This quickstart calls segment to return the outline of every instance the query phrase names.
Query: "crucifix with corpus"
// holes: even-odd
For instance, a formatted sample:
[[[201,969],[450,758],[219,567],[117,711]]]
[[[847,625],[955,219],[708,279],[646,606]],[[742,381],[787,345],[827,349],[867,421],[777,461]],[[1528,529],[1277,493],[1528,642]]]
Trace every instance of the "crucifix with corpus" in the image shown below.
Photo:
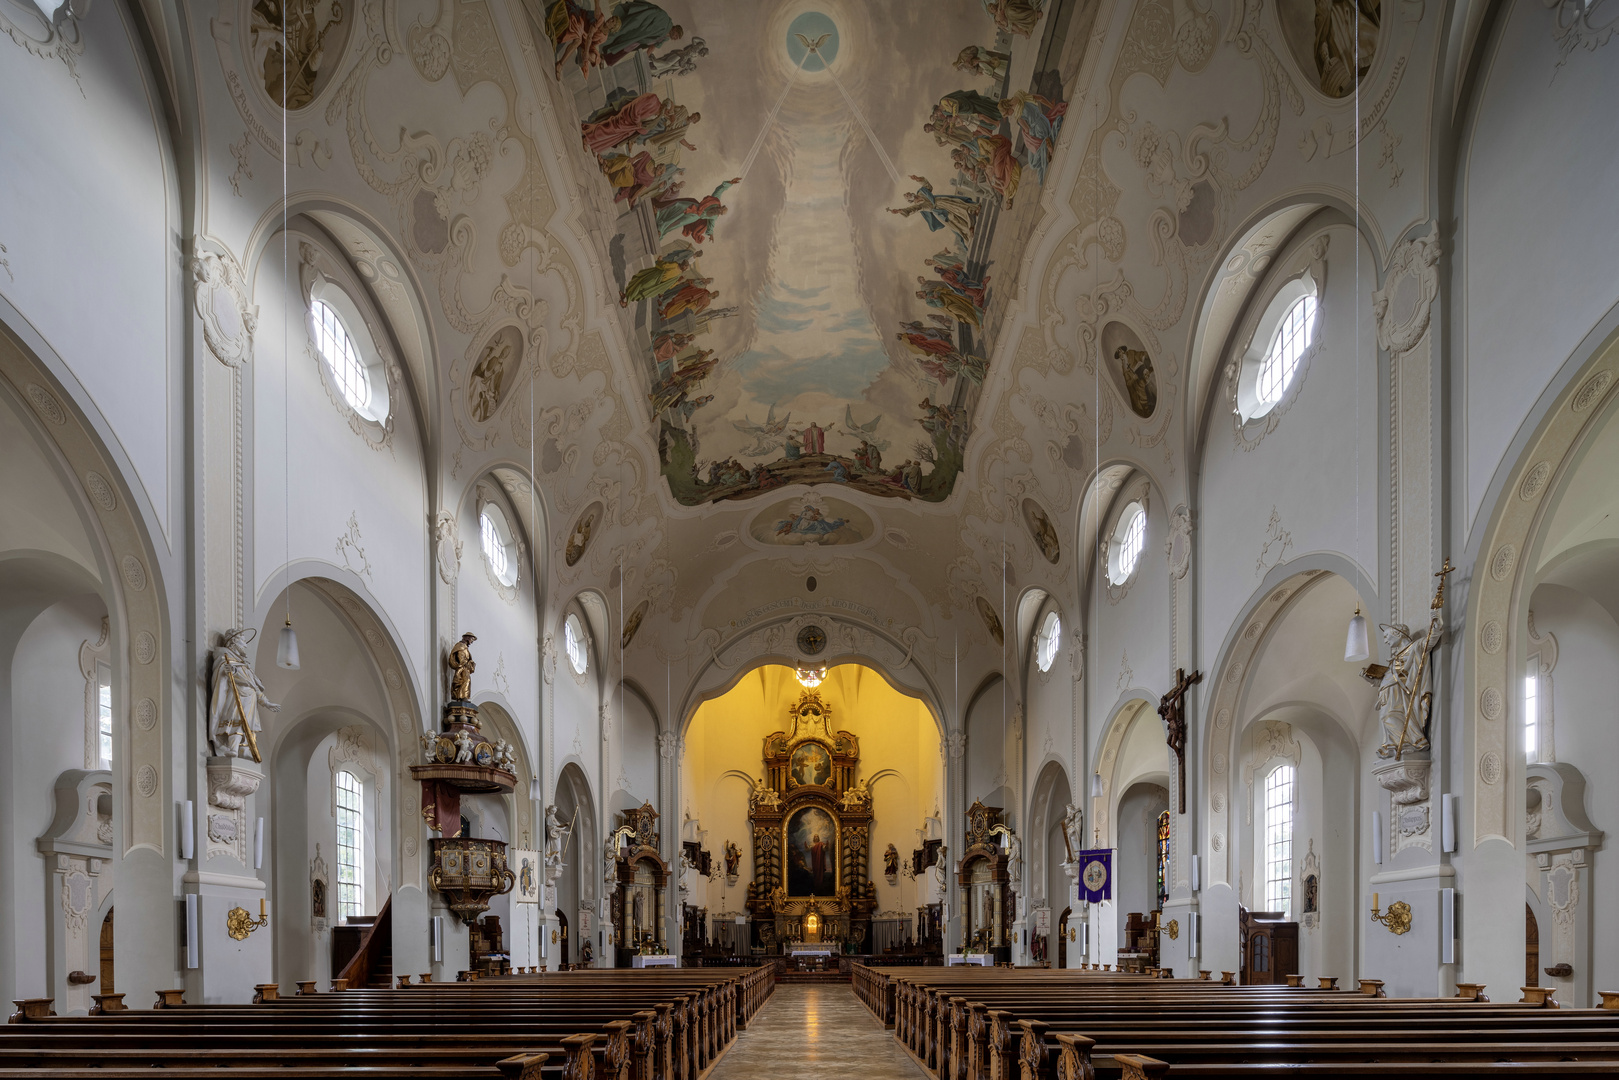
[[[1183,669],[1177,669],[1175,685],[1162,698],[1157,711],[1167,725],[1167,744],[1177,755],[1179,788],[1179,814],[1186,814],[1186,785],[1185,752],[1187,728],[1184,703],[1186,692],[1202,680],[1202,672],[1194,671],[1189,677]]]

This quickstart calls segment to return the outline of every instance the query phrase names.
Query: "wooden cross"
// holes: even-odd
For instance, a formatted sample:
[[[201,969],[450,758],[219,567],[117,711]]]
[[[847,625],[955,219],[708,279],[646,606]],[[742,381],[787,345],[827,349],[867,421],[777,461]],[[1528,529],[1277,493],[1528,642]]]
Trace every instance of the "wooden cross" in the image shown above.
[[[1177,669],[1176,682],[1172,689],[1162,697],[1157,712],[1166,722],[1168,746],[1175,752],[1178,762],[1179,794],[1179,813],[1184,815],[1186,811],[1186,786],[1185,753],[1187,726],[1184,708],[1184,696],[1191,686],[1201,682],[1203,673],[1195,670],[1189,678],[1183,669]]]

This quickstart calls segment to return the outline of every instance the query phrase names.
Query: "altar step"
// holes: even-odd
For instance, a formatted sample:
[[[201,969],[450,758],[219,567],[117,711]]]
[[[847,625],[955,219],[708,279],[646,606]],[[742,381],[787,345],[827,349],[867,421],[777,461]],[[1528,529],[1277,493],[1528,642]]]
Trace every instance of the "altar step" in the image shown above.
[[[809,971],[778,970],[776,980],[778,984],[814,984],[847,983],[851,981],[851,977],[834,970],[817,972]]]

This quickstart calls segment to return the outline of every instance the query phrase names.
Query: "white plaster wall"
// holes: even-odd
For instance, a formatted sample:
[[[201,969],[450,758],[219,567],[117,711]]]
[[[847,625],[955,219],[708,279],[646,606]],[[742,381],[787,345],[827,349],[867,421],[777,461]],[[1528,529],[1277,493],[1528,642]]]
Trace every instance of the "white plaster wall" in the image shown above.
[[[1486,488],[1529,409],[1572,350],[1619,297],[1619,251],[1610,240],[1619,230],[1619,203],[1606,195],[1619,185],[1619,144],[1597,132],[1611,132],[1613,104],[1619,97],[1619,69],[1609,49],[1575,50],[1560,67],[1553,32],[1557,12],[1534,0],[1512,0],[1489,47],[1458,183],[1461,349],[1465,451],[1457,465],[1463,530],[1475,528]]]
[[[1162,811],[1169,808],[1168,790],[1157,784],[1146,782],[1131,785],[1119,800],[1117,814],[1117,847],[1114,858],[1115,889],[1113,903],[1118,939],[1122,944],[1128,913],[1148,914],[1158,907],[1156,895],[1157,851],[1157,818]]]
[[[469,490],[457,513],[457,524],[462,545],[460,567],[454,587],[454,625],[448,633],[456,640],[468,630],[478,636],[473,648],[477,669],[473,676],[473,697],[494,692],[524,736],[529,762],[541,759],[537,742],[539,701],[538,620],[534,603],[532,544],[523,538],[530,557],[521,558],[516,590],[498,588],[481,545],[479,515],[475,498]],[[522,533],[510,504],[502,500],[498,504],[515,532]],[[486,477],[483,483],[496,487],[496,480]]]
[[[390,447],[375,450],[353,430],[322,383],[322,362],[309,344],[305,309],[297,290],[297,268],[293,267],[291,308],[282,303],[279,242],[266,251],[254,300],[261,306],[256,362],[250,371],[252,412],[249,482],[252,490],[250,576],[256,597],[285,586],[280,574],[288,562],[315,561],[345,568],[361,579],[399,635],[419,687],[431,687],[439,676],[428,629],[429,533],[420,435],[403,387],[391,396],[395,430]],[[283,343],[288,345],[288,367],[282,367]],[[291,255],[297,259],[296,233]]]
[[[136,470],[130,485],[145,488],[166,534],[172,527],[170,500],[179,467],[179,320],[183,290],[166,126],[146,68],[144,46],[124,0],[92,4],[79,24],[85,49],[74,61],[77,80],[62,61],[38,58],[9,41],[0,52],[0,99],[13,104],[0,115],[0,192],[0,242],[8,267],[0,269],[0,293],[12,302],[72,369]]]
[[[1368,300],[1376,282],[1373,256],[1349,226],[1327,228],[1326,282],[1321,298],[1321,344],[1292,401],[1268,435],[1247,450],[1238,445],[1224,396],[1216,401],[1204,447],[1196,526],[1199,654],[1211,661],[1219,653],[1233,620],[1274,565],[1314,552],[1331,552],[1349,559],[1375,581],[1381,535],[1376,525],[1380,485],[1376,334]],[[1279,273],[1289,265],[1292,251],[1323,233],[1308,226],[1277,260]],[[1256,296],[1267,299],[1281,282],[1274,277],[1260,283]],[[1357,246],[1361,254],[1359,282],[1355,275]]]
[[[1557,637],[1559,659],[1551,678],[1554,718],[1556,760],[1576,765],[1586,777],[1585,808],[1592,825],[1613,837],[1619,829],[1619,785],[1613,782],[1613,770],[1619,766],[1619,716],[1615,716],[1619,693],[1619,627],[1613,614],[1590,596],[1561,585],[1541,584],[1534,590],[1532,605],[1537,631]],[[1609,989],[1619,984],[1619,939],[1607,917],[1619,892],[1619,860],[1611,856],[1612,839],[1592,859],[1592,895],[1580,898],[1597,913],[1592,936],[1592,990]],[[1547,950],[1552,930],[1550,925],[1541,926],[1543,950]]]
[[[557,619],[554,630],[557,653],[551,722],[549,771],[554,779],[566,763],[576,762],[585,774],[593,790],[600,789],[600,697],[602,651],[591,630],[591,621],[580,615],[580,622],[590,639],[589,660],[585,673],[579,674],[574,671],[565,651],[563,619]],[[652,750],[655,759],[657,751],[655,739]],[[645,797],[654,798],[655,792]]]
[[[1088,640],[1093,643],[1088,676],[1088,709],[1092,717],[1106,718],[1125,693],[1133,688],[1146,688],[1161,694],[1173,680],[1169,647],[1169,582],[1164,545],[1167,537],[1167,513],[1161,492],[1154,484],[1148,496],[1145,546],[1136,572],[1122,597],[1114,603],[1106,593],[1106,571],[1102,570],[1102,592],[1098,595],[1095,584],[1085,600],[1091,612]],[[1128,480],[1105,518],[1104,537],[1110,537],[1126,493],[1136,481]],[[1105,726],[1096,722],[1090,726],[1093,754]]]
[[[79,644],[98,640],[105,607],[99,597],[92,594],[59,601],[38,614],[21,635],[9,660],[11,748],[5,759],[6,789],[2,798],[14,869],[0,907],[10,912],[6,933],[13,967],[0,981],[9,982],[17,997],[53,997],[51,974],[46,969],[47,930],[60,890],[47,859],[35,850],[34,841],[48,830],[55,813],[54,783],[63,770],[84,768],[85,681],[78,667]]]

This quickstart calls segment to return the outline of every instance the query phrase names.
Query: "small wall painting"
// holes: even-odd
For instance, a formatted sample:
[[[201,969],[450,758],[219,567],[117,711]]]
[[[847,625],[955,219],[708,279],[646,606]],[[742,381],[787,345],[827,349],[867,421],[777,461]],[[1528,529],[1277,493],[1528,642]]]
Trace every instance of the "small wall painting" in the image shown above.
[[[840,546],[860,543],[872,535],[874,528],[871,518],[859,508],[845,501],[811,494],[776,504],[760,513],[749,526],[749,533],[757,542],[783,546]]]
[[[577,564],[587,551],[604,512],[602,504],[598,501],[591,504],[579,515],[566,541],[564,551],[564,559],[567,566],[571,567]]]
[[[631,612],[625,622],[621,637],[621,648],[627,648],[637,632],[649,608],[649,600],[643,599]]]
[[[1121,389],[1132,412],[1142,419],[1149,419],[1156,411],[1157,395],[1157,382],[1154,362],[1145,344],[1134,330],[1122,323],[1110,322],[1103,329],[1100,341],[1107,368],[1117,387]]]
[[[250,9],[248,43],[251,65],[260,72],[263,86],[271,101],[292,112],[308,107],[330,82],[344,53],[351,20],[342,0],[286,0],[279,4],[271,0],[255,0]]]
[[[468,377],[467,390],[468,411],[475,422],[484,423],[494,416],[515,382],[523,354],[523,339],[518,327],[509,325],[498,329],[488,340],[480,351]]]
[[[538,851],[517,849],[512,851],[509,864],[516,869],[516,884],[513,898],[516,903],[535,904],[539,903],[539,881],[540,857]]]
[[[828,751],[820,744],[811,742],[800,745],[792,754],[789,770],[791,776],[799,785],[823,785],[831,778],[831,760]]]
[[[998,645],[1004,645],[1004,630],[1000,619],[994,608],[984,596],[978,595],[975,599],[975,606],[989,633]]]
[[[1379,44],[1382,0],[1317,0],[1311,5],[1294,0],[1277,0],[1277,13],[1288,48],[1303,75],[1321,92],[1331,98],[1348,97],[1371,67]]]
[[[786,847],[788,852],[787,889],[789,895],[795,897],[835,896],[837,891],[837,829],[831,814],[821,807],[807,806],[795,811],[790,817],[785,828]]]
[[[1026,497],[1022,503],[1022,510],[1025,523],[1043,556],[1052,564],[1058,563],[1060,556],[1060,544],[1057,533],[1044,509],[1032,499]]]

